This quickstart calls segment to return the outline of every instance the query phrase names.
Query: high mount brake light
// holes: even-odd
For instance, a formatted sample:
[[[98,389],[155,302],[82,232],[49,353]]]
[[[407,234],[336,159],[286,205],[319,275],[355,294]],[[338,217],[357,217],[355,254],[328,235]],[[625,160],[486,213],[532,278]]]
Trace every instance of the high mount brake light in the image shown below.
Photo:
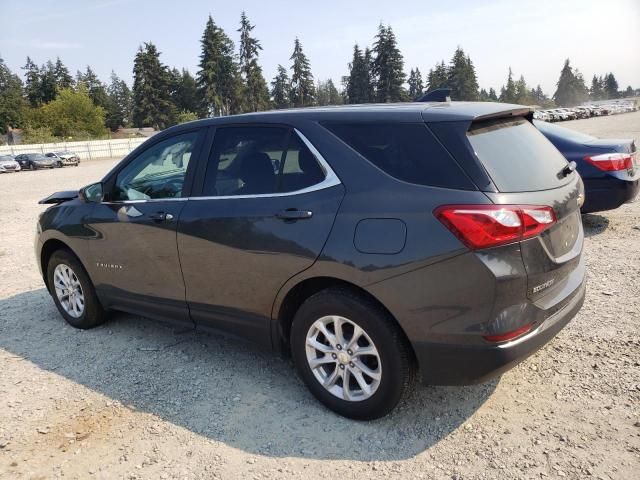
[[[551,207],[534,205],[445,205],[434,209],[434,215],[454,234],[466,245],[473,250],[482,249],[515,242],[538,235],[555,223],[557,219],[555,213]]]
[[[603,171],[616,171],[627,170],[633,168],[633,154],[625,153],[607,153],[609,154],[604,154],[592,156],[586,156],[584,160]]]

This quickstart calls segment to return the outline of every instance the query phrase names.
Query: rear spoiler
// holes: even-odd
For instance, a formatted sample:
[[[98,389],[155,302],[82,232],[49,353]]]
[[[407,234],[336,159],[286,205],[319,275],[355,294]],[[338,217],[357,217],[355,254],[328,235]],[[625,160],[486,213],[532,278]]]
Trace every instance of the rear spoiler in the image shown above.
[[[74,199],[78,197],[78,191],[61,191],[52,194],[49,196],[43,199],[38,202],[40,204],[58,204]]]

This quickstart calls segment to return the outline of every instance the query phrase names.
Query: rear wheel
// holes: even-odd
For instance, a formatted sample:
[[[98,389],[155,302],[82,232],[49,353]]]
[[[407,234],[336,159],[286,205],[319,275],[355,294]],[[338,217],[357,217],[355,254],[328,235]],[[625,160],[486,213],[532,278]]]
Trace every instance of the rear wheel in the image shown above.
[[[47,274],[49,289],[57,308],[66,321],[75,328],[86,329],[92,328],[105,322],[107,318],[106,313],[99,302],[92,283],[78,259],[67,250],[58,250],[51,255],[48,263]]]
[[[29,165],[29,169],[32,170],[36,170],[37,168],[34,163],[30,163]]]
[[[291,331],[291,348],[295,365],[307,386],[318,400],[337,413],[346,417],[361,420],[369,420],[384,416],[394,408],[411,382],[412,370],[410,347],[396,323],[386,311],[372,301],[347,289],[333,288],[318,293],[306,300],[295,315]]]

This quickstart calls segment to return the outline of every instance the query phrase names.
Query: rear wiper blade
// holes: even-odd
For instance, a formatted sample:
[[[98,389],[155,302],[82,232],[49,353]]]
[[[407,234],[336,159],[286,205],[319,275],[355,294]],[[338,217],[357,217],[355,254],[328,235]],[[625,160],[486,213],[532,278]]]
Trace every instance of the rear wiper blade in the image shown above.
[[[570,161],[567,166],[564,167],[560,173],[561,178],[566,177],[576,170],[577,165],[575,161]]]

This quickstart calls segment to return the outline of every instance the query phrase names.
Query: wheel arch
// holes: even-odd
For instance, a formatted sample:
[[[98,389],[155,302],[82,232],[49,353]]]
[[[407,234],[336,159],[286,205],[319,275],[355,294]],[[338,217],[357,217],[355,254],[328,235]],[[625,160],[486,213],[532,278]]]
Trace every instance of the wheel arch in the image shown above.
[[[56,238],[50,238],[44,242],[40,252],[40,263],[43,280],[47,289],[49,289],[47,270],[49,260],[54,252],[60,250],[65,250],[72,254],[78,261],[86,273],[86,268],[78,256],[68,244]]]
[[[286,356],[290,355],[289,338],[292,322],[296,312],[306,299],[323,290],[330,288],[338,287],[347,289],[374,303],[386,312],[391,319],[398,327],[411,351],[414,363],[416,358],[413,347],[400,323],[386,306],[377,298],[365,289],[348,281],[334,277],[321,276],[304,279],[291,288],[290,288],[280,303],[275,307],[272,325],[272,335],[274,350]]]

